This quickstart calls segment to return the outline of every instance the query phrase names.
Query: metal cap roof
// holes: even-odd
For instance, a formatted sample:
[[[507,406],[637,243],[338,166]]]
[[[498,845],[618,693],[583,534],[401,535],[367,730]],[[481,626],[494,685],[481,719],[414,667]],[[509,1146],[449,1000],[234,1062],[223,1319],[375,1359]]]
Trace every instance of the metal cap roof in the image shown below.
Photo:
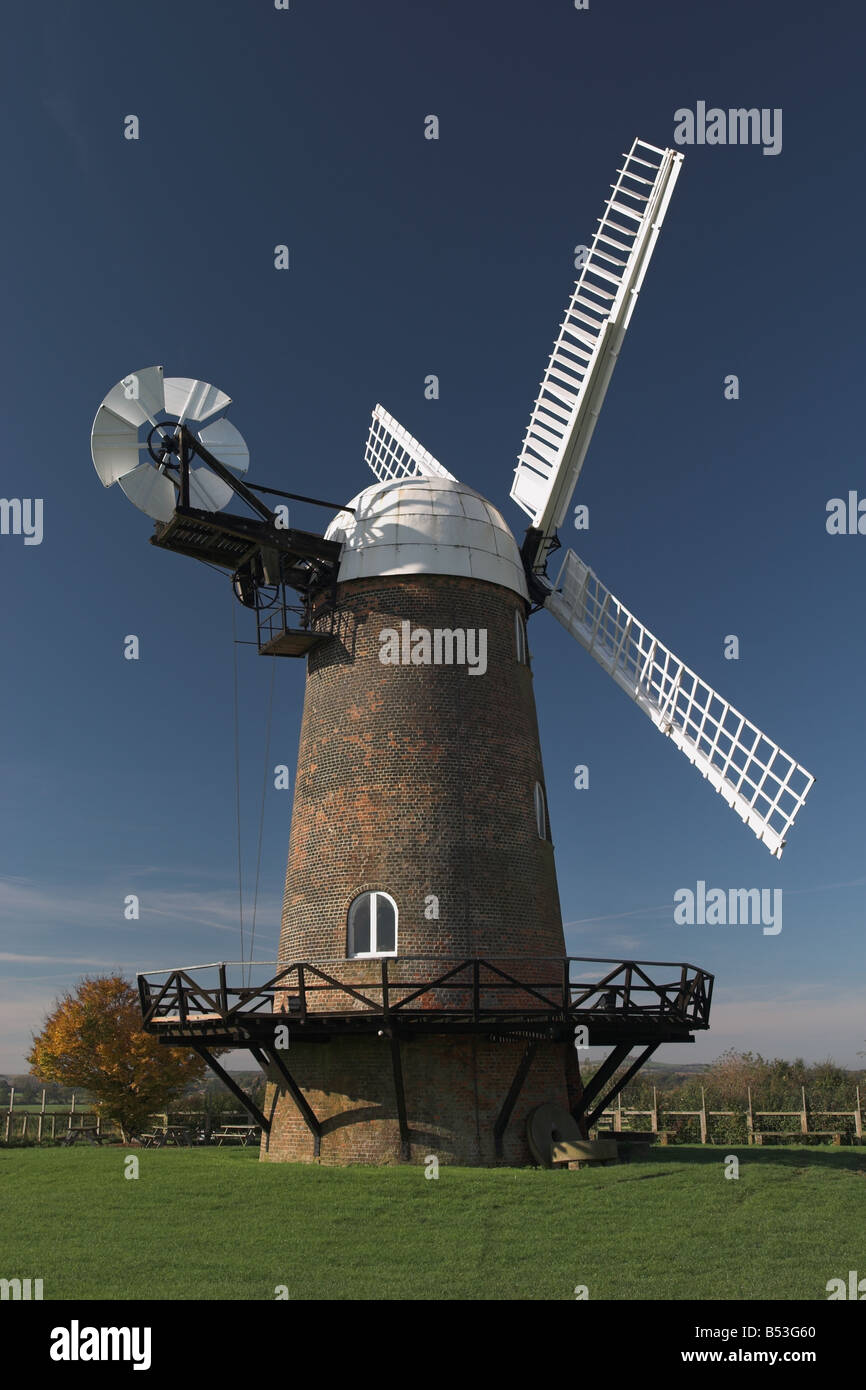
[[[361,492],[350,503],[356,515],[342,510],[329,525],[324,537],[343,542],[338,578],[342,581],[387,575],[436,574],[463,576],[502,585],[528,598],[526,582],[517,542],[498,510],[476,492],[458,480],[436,477],[418,477],[379,482]]]

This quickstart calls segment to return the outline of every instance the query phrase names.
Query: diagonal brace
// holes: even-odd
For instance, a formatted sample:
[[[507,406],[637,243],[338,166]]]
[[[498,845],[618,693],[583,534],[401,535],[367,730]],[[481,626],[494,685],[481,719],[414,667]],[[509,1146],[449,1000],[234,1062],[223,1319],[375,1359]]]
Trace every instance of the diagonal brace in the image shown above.
[[[504,1133],[521,1090],[529,1071],[538,1047],[538,1041],[532,1041],[527,1045],[519,1062],[510,1088],[494,1125],[494,1144],[496,1157],[501,1160]]]
[[[578,1108],[579,1116],[588,1129],[596,1122],[599,1117],[657,1049],[659,1043],[654,1043],[647,1046],[637,1057],[632,1064],[617,1081],[601,1101],[587,1114],[588,1099],[592,1100],[599,1093],[596,1089],[591,1096],[584,1095]]]
[[[277,1070],[286,1088],[291,1095],[313,1137],[314,1156],[319,1158],[321,1147],[321,1124],[302,1092],[286,1067],[278,1051],[274,1048],[265,1047],[262,1051],[266,1060]],[[261,1067],[262,1061],[257,1049],[250,1049]]]
[[[254,1102],[222,1067],[208,1050],[200,1044],[192,1044],[193,1049],[231,1092],[264,1133],[270,1133],[270,1123]]]
[[[589,1104],[601,1091],[611,1077],[629,1054],[632,1045],[628,1042],[617,1044],[593,1076],[586,1084],[580,1104],[578,1108],[581,1115],[585,1112]]]

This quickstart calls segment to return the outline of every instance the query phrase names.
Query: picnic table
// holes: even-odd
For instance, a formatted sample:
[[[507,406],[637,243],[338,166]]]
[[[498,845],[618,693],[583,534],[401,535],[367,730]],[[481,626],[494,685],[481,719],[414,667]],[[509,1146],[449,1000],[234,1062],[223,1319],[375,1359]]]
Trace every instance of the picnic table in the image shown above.
[[[191,1146],[190,1132],[186,1126],[167,1125],[169,1126],[157,1126],[152,1130],[144,1133],[140,1136],[142,1147],[159,1147],[171,1144],[178,1146]]]
[[[75,1126],[68,1128],[62,1142],[64,1146],[72,1146],[78,1139],[83,1137],[100,1145],[100,1147],[106,1136],[100,1133],[95,1125],[90,1125],[86,1126]]]
[[[224,1141],[238,1141],[244,1146],[250,1143],[259,1143],[261,1133],[260,1127],[254,1124],[244,1125],[222,1125],[212,1136],[218,1146],[222,1146]]]

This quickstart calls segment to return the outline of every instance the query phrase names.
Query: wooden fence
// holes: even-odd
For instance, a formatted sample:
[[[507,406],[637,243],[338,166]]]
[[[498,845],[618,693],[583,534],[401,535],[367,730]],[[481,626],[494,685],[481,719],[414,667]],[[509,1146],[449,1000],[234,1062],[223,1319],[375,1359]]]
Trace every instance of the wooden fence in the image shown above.
[[[101,1137],[121,1139],[120,1130],[110,1121],[103,1121],[96,1112],[76,1105],[76,1097],[74,1093],[67,1109],[47,1108],[45,1090],[38,1110],[19,1104],[16,1108],[14,1088],[10,1088],[9,1105],[4,1114],[0,1114],[0,1140],[7,1144],[14,1140],[28,1140],[39,1143],[64,1139],[71,1130],[79,1129],[94,1132]],[[209,1134],[212,1129],[235,1120],[245,1121],[249,1118],[242,1112],[223,1112],[189,1111],[170,1114],[166,1111],[149,1115],[149,1120],[167,1127],[170,1123],[187,1125],[190,1129],[200,1129]]]
[[[710,1123],[714,1118],[735,1118],[744,1123],[748,1144],[762,1145],[767,1139],[808,1137],[823,1138],[839,1143],[848,1134],[857,1145],[863,1143],[863,1118],[859,1085],[855,1090],[855,1105],[851,1111],[826,1111],[812,1108],[802,1087],[799,1110],[770,1112],[754,1110],[751,1088],[748,1092],[747,1106],[739,1110],[708,1110],[704,1091],[701,1087],[701,1108],[696,1110],[671,1109],[659,1105],[657,1088],[653,1087],[653,1106],[648,1110],[623,1107],[621,1092],[615,1106],[600,1116],[598,1131],[628,1132],[634,1128],[631,1122],[638,1118],[650,1118],[649,1130],[665,1143],[675,1133],[663,1122],[676,1117],[699,1120],[700,1144],[711,1144]],[[96,1112],[76,1108],[74,1093],[68,1110],[46,1110],[46,1094],[43,1090],[40,1110],[14,1108],[14,1088],[3,1120],[2,1141],[29,1139],[38,1143],[64,1138],[71,1128],[94,1129],[97,1135],[121,1137],[112,1123],[103,1124]],[[166,1127],[171,1123],[187,1123],[190,1128],[202,1129],[209,1133],[212,1128],[239,1118],[244,1123],[249,1118],[240,1112],[215,1115],[202,1111],[152,1114],[150,1118]],[[759,1122],[767,1119],[789,1119],[797,1122],[794,1128],[763,1127]],[[816,1128],[813,1123],[815,1117],[852,1122],[827,1128]]]
[[[801,1106],[797,1111],[755,1111],[750,1087],[746,1108],[738,1110],[708,1110],[704,1091],[701,1087],[701,1108],[697,1110],[670,1109],[659,1106],[657,1088],[653,1087],[653,1106],[649,1111],[622,1107],[622,1093],[617,1097],[617,1105],[601,1115],[598,1127],[599,1131],[609,1130],[618,1133],[632,1128],[631,1124],[624,1126],[623,1121],[639,1117],[649,1117],[651,1132],[659,1135],[664,1144],[673,1132],[659,1121],[665,1117],[698,1118],[701,1144],[714,1143],[709,1137],[711,1118],[728,1117],[741,1120],[744,1124],[748,1143],[762,1145],[766,1139],[783,1138],[790,1139],[805,1136],[826,1138],[838,1143],[849,1133],[853,1143],[863,1143],[863,1118],[859,1085],[855,1090],[855,1105],[851,1111],[827,1111],[811,1108],[807,1098],[805,1088],[801,1087]],[[796,1128],[763,1127],[755,1121],[787,1118],[797,1121]],[[841,1119],[853,1121],[851,1125],[817,1128],[811,1123],[818,1115],[824,1119]]]

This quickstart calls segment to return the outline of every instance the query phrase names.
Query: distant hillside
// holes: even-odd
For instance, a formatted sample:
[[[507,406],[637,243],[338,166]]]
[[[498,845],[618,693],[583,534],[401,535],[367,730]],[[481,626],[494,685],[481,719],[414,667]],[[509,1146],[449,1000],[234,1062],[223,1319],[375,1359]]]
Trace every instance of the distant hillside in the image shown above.
[[[668,1064],[649,1061],[641,1070],[641,1076],[661,1090],[673,1089],[687,1081],[692,1081],[710,1072],[710,1063]]]

